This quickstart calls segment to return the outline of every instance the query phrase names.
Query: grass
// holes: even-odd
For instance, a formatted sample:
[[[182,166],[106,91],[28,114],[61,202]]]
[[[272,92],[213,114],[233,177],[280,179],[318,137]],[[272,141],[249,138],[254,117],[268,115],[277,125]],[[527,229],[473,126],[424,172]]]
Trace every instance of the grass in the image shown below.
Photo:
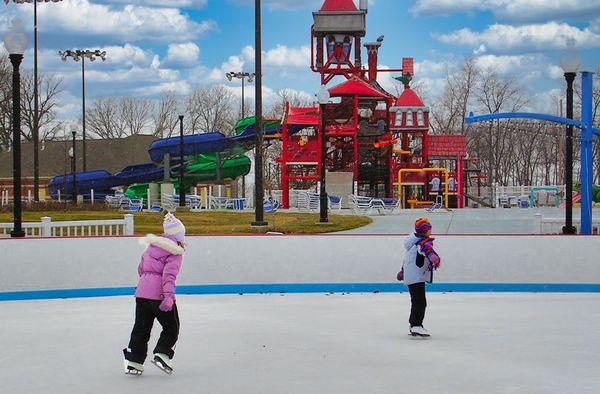
[[[268,231],[279,232],[287,234],[313,234],[342,231],[361,227],[371,223],[373,219],[363,216],[341,215],[329,215],[330,225],[318,225],[319,214],[293,213],[287,213],[279,212],[274,214],[270,213],[265,213],[265,219],[269,224]],[[254,233],[250,224],[254,219],[254,212],[238,212],[213,211],[200,213],[184,212],[179,212],[175,214],[186,224],[187,234],[247,234]],[[124,212],[114,211],[45,211],[41,212],[23,212],[23,222],[39,222],[41,217],[48,216],[54,221],[118,219],[123,218]],[[162,230],[162,214],[156,213],[143,212],[134,214],[135,228],[135,234],[156,233],[160,234]],[[0,222],[12,222],[12,214],[5,213],[0,213]]]

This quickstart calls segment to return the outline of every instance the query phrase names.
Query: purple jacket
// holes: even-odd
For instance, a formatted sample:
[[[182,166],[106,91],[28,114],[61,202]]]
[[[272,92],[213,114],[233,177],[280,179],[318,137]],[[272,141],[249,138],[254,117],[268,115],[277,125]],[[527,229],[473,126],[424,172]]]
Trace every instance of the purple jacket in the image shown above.
[[[168,236],[157,236],[150,234],[143,239],[148,246],[142,257],[138,268],[139,280],[135,295],[136,297],[157,300],[161,300],[164,293],[175,293],[175,282],[181,266],[183,258],[184,249]]]

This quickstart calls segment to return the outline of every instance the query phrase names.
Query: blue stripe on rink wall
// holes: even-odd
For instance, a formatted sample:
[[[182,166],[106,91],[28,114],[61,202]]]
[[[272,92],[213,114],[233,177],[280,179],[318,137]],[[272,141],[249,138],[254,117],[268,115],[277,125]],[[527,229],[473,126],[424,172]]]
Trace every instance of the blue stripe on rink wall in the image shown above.
[[[402,292],[407,290],[405,285],[397,283],[301,283],[299,284],[242,284],[177,286],[177,294],[201,295],[222,294],[298,293],[318,293],[341,292],[361,293],[372,292]],[[524,284],[514,283],[435,283],[427,285],[427,290],[431,292],[545,292],[564,293],[569,292],[596,293],[600,292],[600,284],[553,284],[531,283]],[[80,298],[134,295],[135,287],[121,287],[119,288],[101,288],[44,290],[9,292],[0,292],[0,301],[29,300]]]

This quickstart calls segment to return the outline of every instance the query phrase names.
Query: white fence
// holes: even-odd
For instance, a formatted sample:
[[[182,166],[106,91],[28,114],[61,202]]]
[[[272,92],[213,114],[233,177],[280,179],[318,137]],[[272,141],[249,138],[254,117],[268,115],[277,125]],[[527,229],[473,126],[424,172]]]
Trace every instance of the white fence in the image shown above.
[[[53,222],[50,217],[42,217],[39,223],[35,222],[23,223],[22,227],[25,232],[27,237],[43,237],[98,236],[109,236],[130,235],[134,235],[134,217],[130,214],[125,214],[124,219],[106,220],[74,221],[67,221]],[[0,237],[9,237],[14,227],[13,223],[0,223]]]
[[[565,218],[551,218],[545,217],[541,214],[534,214],[534,234],[562,234],[562,229],[565,224]],[[592,224],[592,234],[596,234],[600,235],[600,219],[593,219]],[[579,233],[581,224],[581,220],[578,218],[573,218],[573,226],[577,228],[577,233]]]

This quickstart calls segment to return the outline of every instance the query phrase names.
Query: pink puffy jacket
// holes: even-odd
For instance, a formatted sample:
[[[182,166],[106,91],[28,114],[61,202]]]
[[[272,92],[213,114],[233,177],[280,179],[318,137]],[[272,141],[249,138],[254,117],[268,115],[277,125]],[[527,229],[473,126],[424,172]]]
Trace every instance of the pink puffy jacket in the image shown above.
[[[157,300],[161,300],[164,294],[175,292],[175,282],[181,266],[183,258],[184,248],[178,245],[169,235],[157,236],[150,234],[143,239],[148,246],[142,257],[138,268],[139,280],[135,295],[136,297],[141,298]]]

